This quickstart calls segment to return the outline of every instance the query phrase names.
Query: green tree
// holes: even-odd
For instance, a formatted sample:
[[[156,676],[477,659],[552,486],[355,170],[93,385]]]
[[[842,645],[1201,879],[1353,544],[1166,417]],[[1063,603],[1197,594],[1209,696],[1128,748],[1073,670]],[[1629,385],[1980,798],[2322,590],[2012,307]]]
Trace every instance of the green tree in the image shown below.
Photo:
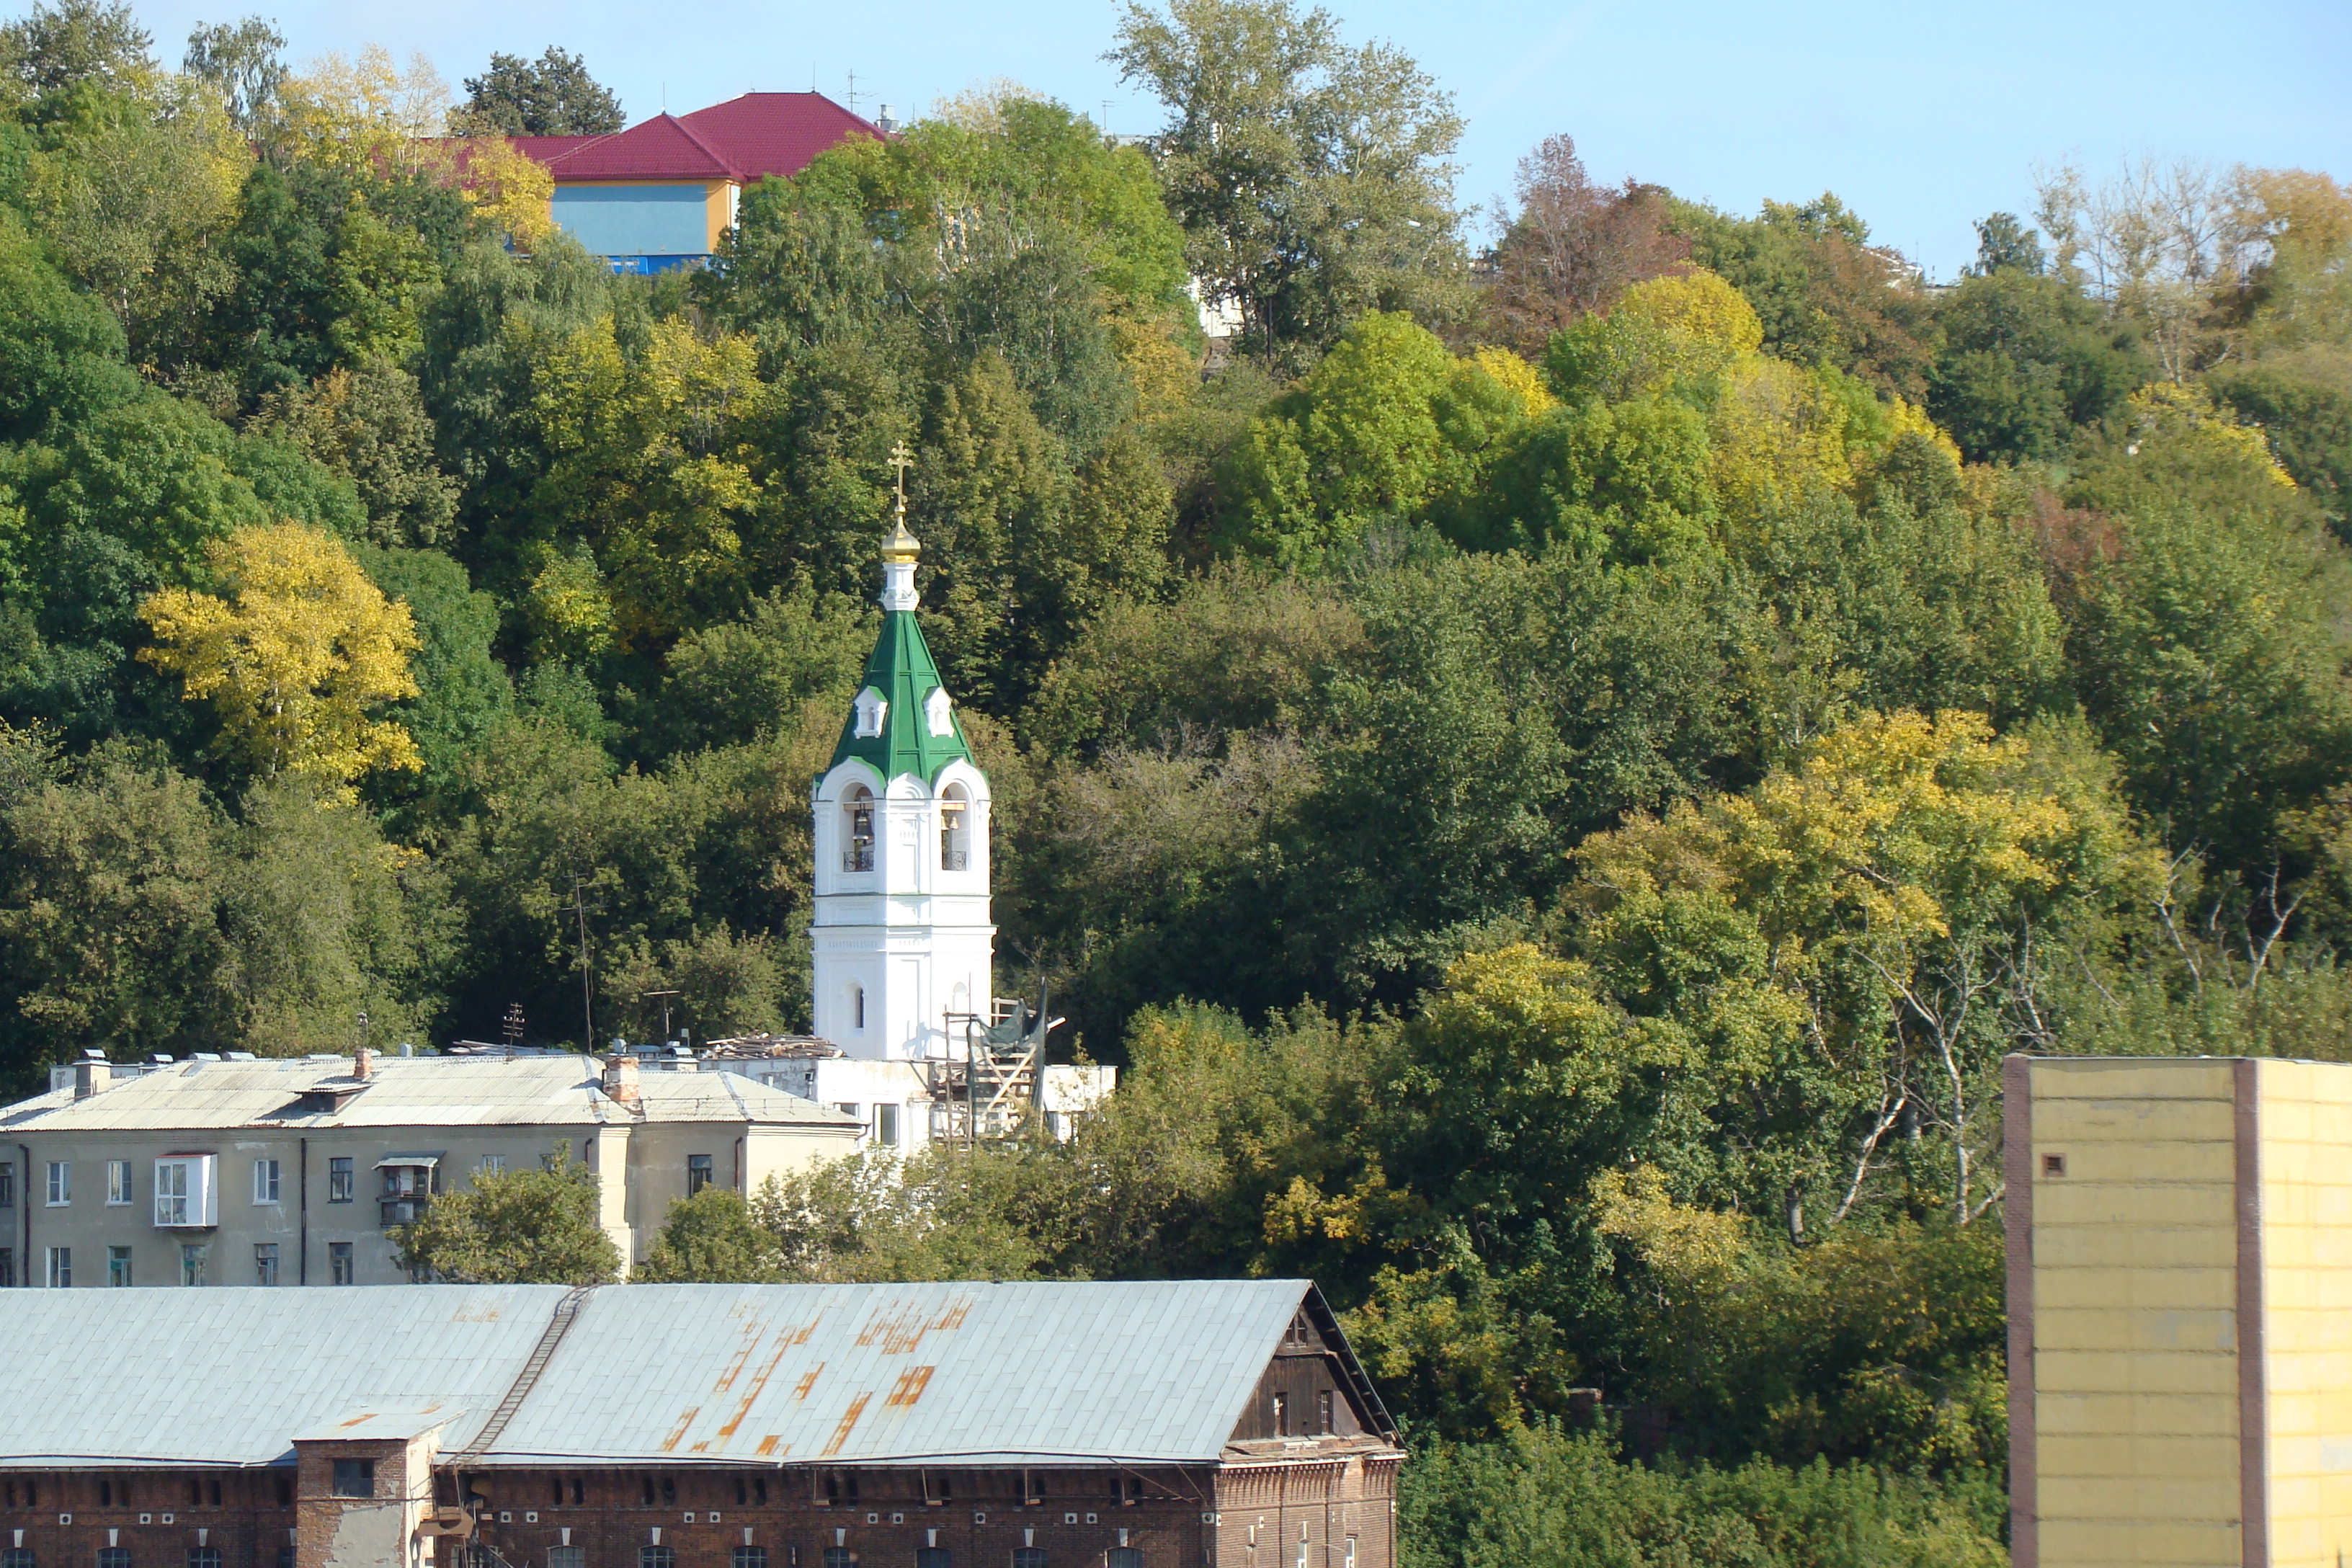
[[[775,1234],[761,1226],[741,1194],[712,1184],[692,1196],[673,1202],[643,1261],[631,1272],[633,1281],[649,1283],[775,1283],[786,1278],[781,1244]]]
[[[0,27],[0,69],[18,97],[37,99],[57,94],[87,81],[108,87],[135,83],[152,74],[152,37],[139,26],[130,5],[101,0],[61,0],[54,5],[37,3],[28,14]]]
[[[1328,546],[1351,544],[1375,523],[1408,520],[1441,496],[1473,486],[1491,447],[1524,418],[1524,403],[1475,361],[1454,361],[1436,337],[1402,314],[1373,313],[1352,324],[1339,345],[1256,421],[1232,460],[1228,482],[1232,499],[1224,530],[1227,544],[1297,564]]]
[[[1691,259],[1726,278],[1747,297],[1762,321],[1767,350],[1800,364],[1835,367],[1882,392],[1918,399],[1933,353],[1933,327],[1927,302],[1909,266],[1896,253],[1869,245],[1869,226],[1830,193],[1802,205],[1767,201],[1757,219],[1740,219],[1693,204],[1676,204],[1675,228],[1692,243]]]
[[[1936,311],[1944,340],[1928,376],[1927,407],[1972,461],[2048,459],[2063,455],[2077,430],[2119,413],[2126,396],[2150,373],[2129,330],[2110,322],[2099,307],[2063,279],[2012,262],[1987,268],[1962,281]]]
[[[308,389],[289,390],[266,397],[255,425],[282,437],[328,471],[350,482],[367,515],[367,535],[373,542],[396,547],[430,547],[446,542],[456,511],[457,487],[436,466],[432,422],[425,411],[415,378],[386,359],[370,358],[354,372],[335,368]]]
[[[1451,100],[1411,58],[1389,45],[1346,46],[1328,11],[1300,11],[1286,0],[1175,0],[1163,14],[1132,3],[1124,9],[1110,62],[1160,98],[1171,116],[1158,141],[1160,168],[1170,207],[1186,234],[1188,262],[1210,300],[1238,310],[1244,350],[1279,361],[1324,348],[1366,310],[1408,310],[1437,321],[1457,318],[1466,304],[1449,163],[1464,125]]]
[[[417,1279],[451,1283],[594,1285],[613,1282],[622,1270],[621,1251],[599,1222],[600,1191],[597,1174],[572,1160],[566,1146],[558,1146],[541,1168],[474,1173],[469,1190],[438,1194],[421,1219],[391,1231],[399,1262]]]
[[[461,111],[476,132],[512,136],[592,136],[616,133],[627,124],[617,97],[589,76],[583,58],[551,45],[537,61],[494,51],[485,75],[464,79],[467,100]]]
[[[207,82],[219,92],[234,123],[249,135],[261,130],[275,110],[278,92],[289,75],[281,55],[288,43],[272,23],[250,15],[233,26],[226,24],[197,25],[190,34],[182,68],[187,75]]]
[[[233,1035],[238,999],[231,946],[219,917],[217,892],[226,826],[199,784],[120,742],[68,763],[37,732],[0,730],[0,832],[6,841],[5,892],[0,892],[0,951],[15,1001],[5,1021],[6,1074],[22,1088],[33,1069],[83,1049],[132,1038],[157,1042],[157,1048],[211,1048]]]

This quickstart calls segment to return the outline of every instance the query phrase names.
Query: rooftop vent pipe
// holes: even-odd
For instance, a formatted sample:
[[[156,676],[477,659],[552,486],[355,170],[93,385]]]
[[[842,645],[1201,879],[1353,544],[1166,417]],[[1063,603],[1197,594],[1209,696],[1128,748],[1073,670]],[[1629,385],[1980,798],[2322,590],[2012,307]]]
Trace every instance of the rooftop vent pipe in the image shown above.
[[[635,1110],[641,1103],[638,1058],[632,1055],[614,1055],[606,1064],[603,1079],[603,1091],[616,1103]]]

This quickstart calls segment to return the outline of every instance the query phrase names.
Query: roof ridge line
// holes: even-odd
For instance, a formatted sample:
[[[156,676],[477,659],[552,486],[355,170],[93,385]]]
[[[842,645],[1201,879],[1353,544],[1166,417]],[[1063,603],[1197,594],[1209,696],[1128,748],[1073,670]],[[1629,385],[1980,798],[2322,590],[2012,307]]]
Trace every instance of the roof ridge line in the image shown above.
[[[665,109],[662,112],[662,117],[669,120],[699,150],[719,165],[728,176],[739,184],[746,183],[741,169],[730,159],[719,153],[699,136],[683,117],[677,116]]]

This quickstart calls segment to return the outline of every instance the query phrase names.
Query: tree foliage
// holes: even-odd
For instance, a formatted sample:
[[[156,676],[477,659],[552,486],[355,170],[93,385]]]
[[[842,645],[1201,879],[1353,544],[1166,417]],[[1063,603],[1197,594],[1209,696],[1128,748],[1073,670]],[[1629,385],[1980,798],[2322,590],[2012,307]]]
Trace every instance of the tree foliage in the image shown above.
[[[596,1285],[612,1282],[621,1270],[621,1252],[599,1222],[599,1184],[595,1173],[572,1160],[567,1148],[559,1146],[541,1168],[475,1173],[466,1191],[438,1194],[421,1217],[391,1232],[399,1263],[417,1279],[449,1283]]]

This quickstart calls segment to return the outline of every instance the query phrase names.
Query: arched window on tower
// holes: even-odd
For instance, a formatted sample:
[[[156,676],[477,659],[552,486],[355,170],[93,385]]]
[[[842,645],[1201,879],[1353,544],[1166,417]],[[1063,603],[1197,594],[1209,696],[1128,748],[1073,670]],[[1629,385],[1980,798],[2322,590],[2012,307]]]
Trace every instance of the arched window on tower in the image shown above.
[[[866,1028],[866,991],[862,985],[852,985],[851,992],[853,1027],[861,1032]]]
[[[940,805],[940,868],[947,871],[965,871],[970,866],[970,800],[962,785],[951,784],[946,792]]]
[[[869,790],[855,785],[845,800],[845,837],[843,851],[843,869],[849,872],[872,871],[875,864],[875,800]]]

